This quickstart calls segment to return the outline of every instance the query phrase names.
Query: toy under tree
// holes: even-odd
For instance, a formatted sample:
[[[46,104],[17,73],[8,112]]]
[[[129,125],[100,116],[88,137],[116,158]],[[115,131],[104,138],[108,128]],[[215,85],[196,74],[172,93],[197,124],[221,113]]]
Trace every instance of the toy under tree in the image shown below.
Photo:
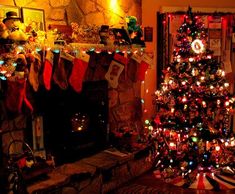
[[[166,66],[163,71],[163,80],[158,91],[157,90],[153,98],[157,108],[157,113],[153,120],[145,122],[150,132],[149,138],[154,145],[155,173],[156,177],[161,178],[170,183],[180,186],[198,189],[226,189],[235,188],[235,166],[234,147],[235,142],[231,122],[231,113],[233,109],[235,99],[230,92],[230,86],[226,79],[222,64],[213,55],[213,51],[208,49],[207,42],[208,40],[207,31],[200,17],[192,14],[191,8],[189,8],[183,23],[177,31],[177,40],[173,54],[173,62]]]

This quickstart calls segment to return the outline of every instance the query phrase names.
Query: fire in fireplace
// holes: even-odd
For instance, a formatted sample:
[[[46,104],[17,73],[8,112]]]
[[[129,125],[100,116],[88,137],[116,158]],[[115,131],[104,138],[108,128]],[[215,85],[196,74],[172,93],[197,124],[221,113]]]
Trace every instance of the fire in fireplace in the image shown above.
[[[61,89],[55,85],[53,85],[50,91],[46,91],[42,88],[38,94],[36,103],[38,106],[38,111],[43,116],[44,138],[46,151],[51,153],[55,158],[56,164],[61,164],[73,161],[104,149],[108,144],[108,132],[107,128],[108,124],[108,84],[106,80],[100,80],[98,81],[87,81],[83,83],[83,88],[81,93],[77,93],[71,88],[64,90]]]

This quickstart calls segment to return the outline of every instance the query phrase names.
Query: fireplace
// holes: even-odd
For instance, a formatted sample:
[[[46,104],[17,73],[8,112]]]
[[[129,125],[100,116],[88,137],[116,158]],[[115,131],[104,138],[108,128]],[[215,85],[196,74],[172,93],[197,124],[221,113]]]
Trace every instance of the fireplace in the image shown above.
[[[37,97],[38,112],[43,116],[44,138],[45,146],[46,150],[55,156],[56,165],[62,164],[67,162],[71,162],[99,151],[105,148],[108,144],[108,133],[107,129],[108,123],[108,84],[106,80],[101,80],[97,81],[87,81],[83,82],[83,90],[79,93],[75,92],[71,87],[65,90],[60,89],[57,85],[53,85],[50,91],[45,91],[45,89],[41,89]]]

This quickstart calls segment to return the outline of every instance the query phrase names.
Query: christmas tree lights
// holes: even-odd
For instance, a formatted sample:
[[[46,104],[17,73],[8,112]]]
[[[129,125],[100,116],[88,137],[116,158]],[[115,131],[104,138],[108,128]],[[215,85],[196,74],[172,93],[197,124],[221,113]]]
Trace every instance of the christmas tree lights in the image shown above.
[[[186,187],[190,185],[198,178],[201,173],[209,179],[209,175],[212,180],[215,175],[226,173],[234,176],[235,161],[234,152],[234,135],[230,125],[230,113],[233,108],[235,99],[230,93],[230,86],[225,77],[225,72],[221,63],[213,56],[213,52],[208,47],[207,42],[208,40],[207,31],[200,17],[192,15],[191,7],[189,9],[183,23],[177,31],[177,40],[173,54],[173,62],[168,65],[163,71],[163,81],[161,84],[160,89],[155,92],[154,99],[157,109],[157,113],[153,120],[145,122],[146,127],[149,132],[149,136],[155,147],[155,153],[154,157],[156,170],[160,176],[169,182],[181,176],[181,185]]]

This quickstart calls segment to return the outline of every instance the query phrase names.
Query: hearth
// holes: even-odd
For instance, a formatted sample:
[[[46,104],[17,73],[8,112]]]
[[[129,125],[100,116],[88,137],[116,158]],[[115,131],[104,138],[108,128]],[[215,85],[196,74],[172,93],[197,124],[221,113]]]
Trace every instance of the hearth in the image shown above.
[[[107,129],[108,123],[108,84],[106,80],[100,80],[98,81],[87,81],[83,83],[83,90],[79,93],[75,92],[71,87],[65,90],[60,89],[57,85],[53,85],[50,91],[46,91],[45,89],[41,89],[38,93],[36,103],[38,106],[38,112],[43,115],[44,138],[45,146],[47,153],[50,153],[55,156],[55,160],[57,165],[76,160],[95,153],[108,146],[108,133]]]

